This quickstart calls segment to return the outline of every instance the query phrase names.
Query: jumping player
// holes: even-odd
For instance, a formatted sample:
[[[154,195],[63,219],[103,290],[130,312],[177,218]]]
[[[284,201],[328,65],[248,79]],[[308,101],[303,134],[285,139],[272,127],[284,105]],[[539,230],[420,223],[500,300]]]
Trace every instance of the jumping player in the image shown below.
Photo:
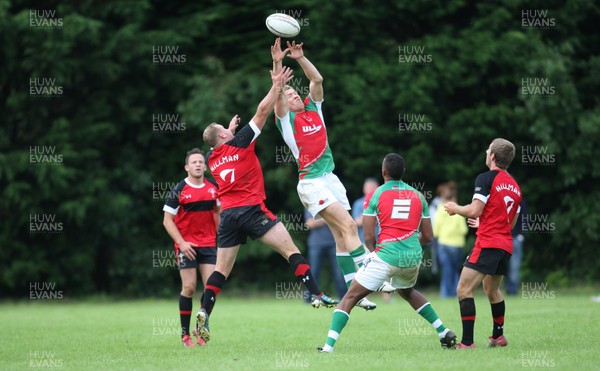
[[[490,170],[476,177],[474,194],[470,205],[460,206],[453,202],[449,202],[444,206],[449,215],[457,214],[469,218],[468,223],[471,227],[478,227],[475,244],[465,263],[459,279],[457,291],[463,328],[462,341],[455,347],[459,349],[475,347],[474,338],[474,327],[476,312],[473,291],[481,282],[491,305],[493,321],[493,333],[489,338],[488,347],[507,346],[507,341],[503,334],[505,309],[504,298],[499,288],[502,278],[507,272],[508,262],[512,253],[512,237],[511,230],[518,219],[519,207],[522,198],[521,191],[517,183],[507,171],[515,155],[515,147],[510,141],[500,138],[495,138],[486,151],[486,165]]]
[[[400,296],[410,304],[416,312],[431,324],[437,332],[443,348],[454,348],[457,336],[444,326],[431,305],[421,293],[413,288],[416,283],[422,258],[422,246],[432,241],[433,235],[427,203],[422,194],[401,180],[405,169],[403,157],[391,152],[383,159],[382,172],[385,183],[366,197],[364,206],[363,227],[365,242],[371,252],[364,261],[364,265],[359,269],[348,291],[334,311],[332,322],[325,345],[317,350],[321,352],[332,352],[336,341],[349,319],[351,309],[359,300],[379,288],[386,280],[390,280],[390,285],[397,289]],[[378,219],[381,230],[378,237],[378,243],[375,245],[375,229]]]
[[[214,272],[216,260],[216,227],[219,223],[219,202],[217,198],[217,185],[204,178],[206,167],[204,154],[198,147],[187,152],[185,160],[185,169],[188,175],[171,190],[163,208],[164,214],[163,224],[166,230],[173,240],[182,284],[182,288],[179,300],[179,307],[183,345],[187,347],[195,347],[194,343],[190,337],[189,329],[192,310],[192,298],[196,290],[198,270],[205,288],[209,276]],[[205,345],[195,328],[193,332],[199,345]]]
[[[285,95],[280,96],[275,106],[276,125],[295,158],[299,169],[299,181],[297,189],[302,204],[317,219],[324,218],[333,233],[336,243],[336,258],[341,269],[348,287],[366,256],[366,250],[360,239],[356,223],[348,212],[351,208],[343,185],[333,171],[335,167],[332,152],[329,146],[327,133],[321,108],[323,100],[323,79],[315,66],[304,56],[302,43],[298,44],[287,42],[288,49],[281,50],[280,38],[277,38],[271,49],[274,71],[279,71],[282,67],[282,61],[285,55],[297,61],[310,81],[308,97],[303,101],[291,86],[285,86]],[[375,304],[363,298],[357,305],[367,310],[376,309]],[[383,285],[380,291],[389,292],[394,291],[387,285]]]
[[[256,113],[249,124],[245,126],[236,134],[215,123],[210,124],[203,133],[203,140],[214,149],[208,153],[208,165],[219,186],[219,197],[222,207],[221,220],[218,231],[217,263],[214,273],[209,277],[204,293],[202,309],[197,315],[197,324],[202,338],[207,342],[210,338],[208,318],[212,311],[217,296],[232,269],[241,244],[245,244],[247,237],[258,239],[278,252],[289,262],[294,273],[303,283],[311,294],[313,306],[333,306],[339,302],[324,294],[318,288],[311,272],[310,267],[293,242],[287,230],[266,207],[264,203],[265,198],[264,181],[261,167],[254,148],[266,120],[273,108],[278,95],[282,94],[284,84],[292,78],[290,69],[284,68],[278,73],[271,72],[273,84],[269,92],[259,105]]]

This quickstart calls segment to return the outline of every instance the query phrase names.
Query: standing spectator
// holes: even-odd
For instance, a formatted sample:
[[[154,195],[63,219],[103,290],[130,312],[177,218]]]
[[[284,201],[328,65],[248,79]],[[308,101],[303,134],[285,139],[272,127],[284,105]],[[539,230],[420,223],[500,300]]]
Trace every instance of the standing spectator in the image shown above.
[[[365,197],[376,190],[379,186],[379,182],[374,177],[366,178],[363,184],[363,196],[357,199],[353,202],[352,209],[352,216],[356,223],[358,227],[358,231],[360,240],[364,245],[363,224],[363,217],[364,203]],[[376,234],[378,232],[376,229]]]
[[[435,222],[433,229],[434,236],[438,241],[438,254],[441,271],[440,294],[442,298],[456,297],[456,291],[458,283],[460,267],[462,260],[465,243],[465,237],[468,232],[468,230],[465,218],[459,215],[450,216],[442,207],[438,207],[436,211]],[[442,189],[442,206],[451,201],[456,202],[457,200],[456,191],[455,187],[447,186]]]
[[[512,296],[517,294],[518,289],[520,282],[520,271],[523,255],[523,251],[524,235],[522,223],[523,215],[527,215],[527,204],[523,198],[520,205],[521,211],[518,217],[518,219],[512,231],[513,241],[513,252],[509,262],[509,269],[507,279],[507,294]]]
[[[432,225],[435,229],[435,220],[436,212],[442,201],[441,195],[446,186],[446,183],[440,183],[436,188],[436,196],[431,201],[429,205],[429,212]],[[430,245],[431,249],[432,269],[432,274],[437,274],[439,269],[438,245],[438,241],[435,235]]]
[[[305,223],[310,231],[307,242],[309,263],[315,280],[319,286],[319,278],[323,266],[324,260],[328,260],[331,269],[331,273],[337,295],[341,298],[345,295],[347,288],[342,274],[336,259],[336,255],[335,240],[332,233],[324,219],[314,219],[308,210],[304,209],[304,213]]]

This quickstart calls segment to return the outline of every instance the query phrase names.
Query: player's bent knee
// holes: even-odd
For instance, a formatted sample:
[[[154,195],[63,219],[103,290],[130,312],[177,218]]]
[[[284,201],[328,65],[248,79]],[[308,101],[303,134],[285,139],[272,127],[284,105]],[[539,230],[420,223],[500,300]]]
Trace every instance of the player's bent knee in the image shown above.
[[[399,289],[398,292],[401,297],[406,300],[408,300],[408,299],[412,293],[413,289],[414,288],[408,288],[404,289]]]
[[[348,216],[341,224],[340,222],[341,228],[341,232],[344,236],[353,235],[358,233],[358,228],[355,221],[350,217]]]
[[[221,265],[220,266],[218,261],[214,271],[212,273],[217,272],[221,274],[227,279],[232,269],[232,266],[228,267]]]
[[[186,285],[182,287],[181,295],[182,295],[186,297],[191,297],[194,295],[196,287],[194,286],[196,285]]]

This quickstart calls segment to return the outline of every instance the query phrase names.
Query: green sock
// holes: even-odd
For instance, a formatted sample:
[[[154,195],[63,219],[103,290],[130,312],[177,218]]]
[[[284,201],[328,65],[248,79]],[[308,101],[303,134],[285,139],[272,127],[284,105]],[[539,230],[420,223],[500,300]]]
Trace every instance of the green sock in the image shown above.
[[[429,322],[433,326],[437,332],[439,336],[443,336],[447,333],[447,329],[437,315],[435,311],[429,302],[428,302],[415,311]]]
[[[332,322],[328,335],[326,342],[326,347],[330,347],[333,348],[341,332],[346,325],[349,319],[349,314],[341,310],[334,310]]]
[[[359,247],[349,253],[355,263],[359,268],[362,267],[364,259],[365,259],[367,255],[366,252],[365,248],[363,244],[362,243]]]
[[[336,253],[336,259],[339,265],[344,277],[347,287],[349,287],[352,281],[357,270],[356,266],[353,259],[348,252],[343,252],[341,253]]]

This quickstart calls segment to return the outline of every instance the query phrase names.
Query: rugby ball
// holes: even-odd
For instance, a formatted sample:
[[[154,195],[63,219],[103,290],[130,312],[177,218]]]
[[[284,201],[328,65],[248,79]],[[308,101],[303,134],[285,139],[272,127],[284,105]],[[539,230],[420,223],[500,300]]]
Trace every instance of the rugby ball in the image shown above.
[[[286,38],[290,38],[295,36],[299,34],[300,30],[300,26],[298,22],[292,17],[286,14],[280,13],[276,13],[271,15],[266,18],[266,26],[270,32],[277,36]]]

